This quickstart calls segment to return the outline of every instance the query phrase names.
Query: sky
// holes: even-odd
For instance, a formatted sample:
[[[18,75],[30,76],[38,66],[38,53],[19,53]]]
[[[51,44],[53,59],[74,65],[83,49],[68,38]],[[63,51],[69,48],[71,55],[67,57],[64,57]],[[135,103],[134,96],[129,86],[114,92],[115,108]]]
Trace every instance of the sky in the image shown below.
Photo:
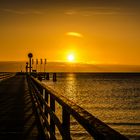
[[[72,54],[75,57],[74,62],[90,64],[134,65],[140,65],[140,56],[139,58],[140,46],[140,1],[136,0],[68,0],[0,0],[0,61],[23,61],[27,59],[27,53],[32,52],[34,56],[34,59],[39,58],[46,59],[51,62],[64,62],[68,61],[68,56]]]

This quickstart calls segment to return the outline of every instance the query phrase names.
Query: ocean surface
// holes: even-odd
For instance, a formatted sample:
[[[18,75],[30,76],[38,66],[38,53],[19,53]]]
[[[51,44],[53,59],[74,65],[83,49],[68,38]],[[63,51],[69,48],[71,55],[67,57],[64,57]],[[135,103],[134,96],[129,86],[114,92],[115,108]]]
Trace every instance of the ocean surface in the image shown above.
[[[77,104],[82,107],[93,115],[109,125],[111,127],[127,137],[132,140],[140,140],[140,73],[57,73],[57,81],[55,82],[52,81],[52,76],[50,73],[50,80],[43,80],[42,82],[54,90],[59,94],[64,94],[62,95],[71,100]],[[72,117],[71,119],[71,129],[72,139],[79,140],[92,140],[92,139],[83,128],[79,125],[77,123]],[[59,110],[57,113],[59,114]]]

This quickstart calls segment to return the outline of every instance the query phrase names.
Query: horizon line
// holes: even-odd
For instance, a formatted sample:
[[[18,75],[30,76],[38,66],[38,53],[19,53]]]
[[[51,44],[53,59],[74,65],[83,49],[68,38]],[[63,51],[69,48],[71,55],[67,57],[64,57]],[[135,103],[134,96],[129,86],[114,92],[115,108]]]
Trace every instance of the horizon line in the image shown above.
[[[140,64],[126,64],[112,63],[104,63],[92,62],[94,63],[90,62],[73,62],[61,61],[57,60],[55,61],[47,61],[47,63],[59,63],[72,64],[78,64],[91,65],[108,65],[121,66],[140,66]],[[20,61],[16,60],[4,60],[0,61],[0,63],[3,63],[12,62],[10,63],[15,62],[28,62],[25,60],[18,60]],[[39,63],[38,65],[40,65]]]

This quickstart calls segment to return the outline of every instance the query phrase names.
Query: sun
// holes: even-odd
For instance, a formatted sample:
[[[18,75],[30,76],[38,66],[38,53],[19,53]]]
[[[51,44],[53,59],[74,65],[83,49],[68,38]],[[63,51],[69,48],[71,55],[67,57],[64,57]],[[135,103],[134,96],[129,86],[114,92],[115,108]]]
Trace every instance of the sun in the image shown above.
[[[69,62],[73,62],[75,58],[74,55],[75,54],[69,54],[67,57],[67,58]]]

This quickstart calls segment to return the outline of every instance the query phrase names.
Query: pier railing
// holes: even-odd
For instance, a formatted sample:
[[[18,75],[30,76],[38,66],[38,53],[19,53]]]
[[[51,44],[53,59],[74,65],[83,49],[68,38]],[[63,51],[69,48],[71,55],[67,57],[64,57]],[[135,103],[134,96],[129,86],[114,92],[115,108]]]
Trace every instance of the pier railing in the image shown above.
[[[9,78],[15,75],[17,73],[7,72],[1,72],[0,75],[0,80],[4,79]]]
[[[32,98],[38,117],[40,121],[41,127],[44,132],[44,134],[46,137],[46,139],[50,139],[53,140],[57,139],[56,136],[56,132],[55,127],[57,127],[61,135],[63,140],[71,140],[70,125],[71,125],[70,120],[70,116],[73,116],[80,125],[96,140],[128,140],[127,138],[118,132],[111,128],[106,124],[95,117],[88,112],[71,101],[53,91],[53,90],[47,87],[39,81],[33,77],[28,77]],[[55,112],[57,112],[56,107],[56,103],[58,103],[62,108],[62,120],[59,119]]]

